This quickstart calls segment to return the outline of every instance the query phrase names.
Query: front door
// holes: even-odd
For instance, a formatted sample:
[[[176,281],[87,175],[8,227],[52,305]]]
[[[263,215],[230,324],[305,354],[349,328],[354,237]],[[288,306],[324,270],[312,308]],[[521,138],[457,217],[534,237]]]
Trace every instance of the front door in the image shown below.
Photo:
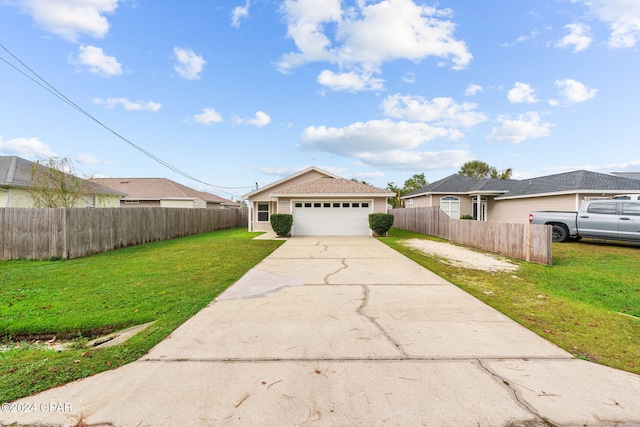
[[[482,198],[480,202],[480,209],[478,209],[478,201],[474,199],[472,208],[473,210],[473,219],[475,220],[486,221],[486,217],[487,205],[486,198]]]

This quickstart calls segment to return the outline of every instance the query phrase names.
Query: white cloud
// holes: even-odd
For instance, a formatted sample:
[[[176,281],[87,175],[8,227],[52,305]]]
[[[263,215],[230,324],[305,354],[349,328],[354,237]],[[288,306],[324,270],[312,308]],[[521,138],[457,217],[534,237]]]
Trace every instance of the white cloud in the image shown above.
[[[381,103],[386,116],[413,121],[428,122],[433,122],[436,126],[459,127],[473,127],[487,120],[487,118],[484,114],[474,111],[478,104],[470,103],[457,104],[452,98],[444,97],[435,98],[430,101],[420,96],[415,96],[395,94],[388,97]]]
[[[198,55],[189,49],[174,47],[174,56],[177,62],[174,66],[174,70],[182,77],[191,80],[200,80],[202,71],[206,62],[203,57]]]
[[[447,129],[436,127],[423,123],[396,122],[387,119],[383,120],[373,120],[366,122],[358,122],[342,128],[319,126],[313,126],[306,128],[301,136],[301,142],[304,147],[315,150],[324,151],[339,155],[359,157],[368,152],[374,152],[416,148],[425,142],[438,138],[448,137],[450,133]]]
[[[570,32],[554,46],[564,48],[573,46],[573,53],[587,49],[590,45],[592,41],[592,38],[590,34],[590,28],[588,25],[580,23],[566,25],[564,28]]]
[[[465,91],[465,95],[467,96],[471,96],[475,95],[479,92],[482,92],[483,90],[482,86],[475,84],[469,84]]]
[[[271,117],[267,114],[261,111],[257,111],[255,115],[255,118],[247,120],[244,120],[244,123],[250,124],[255,126],[262,127],[270,123],[271,121]]]
[[[515,103],[534,103],[538,102],[535,96],[535,90],[528,84],[516,82],[514,87],[508,93],[507,97],[510,102]]]
[[[193,116],[193,120],[199,123],[207,125],[213,123],[218,123],[223,121],[223,120],[220,114],[216,112],[213,108],[204,108],[202,113]]]
[[[2,137],[0,134],[0,151],[10,155],[16,155],[22,157],[53,157],[57,155],[54,151],[51,150],[49,146],[41,141],[37,138],[17,138],[6,141],[2,141]]]
[[[627,48],[636,46],[640,35],[640,2],[633,0],[573,0],[583,2],[589,10],[601,21],[610,25],[611,33],[608,44],[611,48]]]
[[[78,53],[76,57],[72,56],[70,59],[70,63],[87,67],[91,73],[103,77],[107,77],[117,76],[122,74],[122,67],[115,57],[111,56],[105,54],[102,48],[88,45],[82,45],[78,47]]]
[[[125,110],[130,111],[150,111],[154,112],[160,110],[162,106],[162,104],[151,101],[131,101],[123,97],[118,98],[108,98],[104,100],[100,98],[94,98],[93,103],[97,105],[103,105],[110,109],[114,108],[118,105],[121,105]]]
[[[364,164],[379,167],[405,170],[413,168],[422,169],[437,169],[443,167],[457,167],[472,156],[465,150],[446,150],[441,152],[421,151],[419,146],[438,138],[457,138],[459,133],[454,130],[431,126],[425,123],[410,123],[405,121],[397,122],[387,119],[364,122],[358,122],[342,128],[319,126],[313,126],[306,128],[300,137],[301,145],[306,149],[326,152],[337,155],[356,158]]]
[[[353,175],[356,179],[365,181],[376,180],[384,177],[384,173],[382,172],[358,172]]]
[[[296,43],[297,51],[284,54],[278,64],[279,71],[285,72],[309,62],[321,61],[337,64],[341,72],[335,75],[353,73],[370,76],[381,72],[381,66],[384,62],[405,59],[417,62],[428,57],[434,57],[450,63],[453,69],[465,69],[472,58],[465,43],[454,38],[455,24],[448,19],[453,13],[448,9],[439,10],[434,7],[418,5],[413,0],[387,0],[374,3],[367,1],[357,1],[355,6],[342,9],[340,0],[285,0],[282,7],[288,27],[288,36]]]
[[[519,143],[526,140],[547,136],[551,133],[552,124],[548,122],[543,122],[539,114],[535,112],[528,112],[518,116],[514,119],[510,119],[507,115],[502,115],[497,118],[500,123],[498,127],[493,128],[492,132],[484,139],[487,141],[509,141],[515,143]]]
[[[329,70],[323,70],[318,77],[318,82],[323,85],[326,86],[335,91],[342,90],[358,91],[363,90],[379,90],[383,88],[384,79],[374,78],[370,74],[366,75],[353,72],[341,73],[335,73]]]
[[[79,153],[76,157],[77,162],[83,165],[88,165],[88,166],[105,164],[106,165],[110,164],[109,162],[105,162],[101,160],[97,157],[93,155],[85,153]]]
[[[236,27],[237,29],[240,25],[240,20],[245,18],[248,16],[249,12],[249,8],[250,4],[249,0],[247,0],[244,6],[238,6],[233,9],[232,14],[232,26]]]
[[[584,102],[596,96],[597,89],[590,89],[585,85],[573,79],[566,79],[562,80],[557,80],[554,85],[559,88],[560,94],[570,103],[579,103]]]
[[[240,124],[247,124],[254,125],[258,127],[263,127],[271,122],[271,117],[267,114],[261,111],[257,111],[254,118],[248,119],[237,117],[233,119],[235,123]]]
[[[388,169],[401,170],[427,170],[450,169],[458,168],[468,161],[473,159],[471,153],[465,150],[423,151],[407,151],[395,150],[390,152],[380,153],[365,153],[361,158],[362,163],[372,166]]]
[[[405,75],[402,79],[402,81],[406,83],[411,84],[415,83],[416,79],[416,77],[415,73],[411,72],[409,72],[405,74]]]
[[[77,42],[81,34],[86,34],[95,38],[102,38],[109,32],[109,22],[104,15],[114,12],[118,6],[118,0],[58,0],[54,1],[48,0],[19,0],[12,3],[19,6],[24,13],[32,17],[37,26],[60,36],[72,42]]]

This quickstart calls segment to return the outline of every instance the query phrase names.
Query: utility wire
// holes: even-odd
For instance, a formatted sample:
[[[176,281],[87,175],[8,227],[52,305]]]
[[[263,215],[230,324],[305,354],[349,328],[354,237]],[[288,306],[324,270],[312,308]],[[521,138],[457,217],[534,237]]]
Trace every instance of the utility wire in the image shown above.
[[[254,188],[253,186],[235,187],[224,187],[211,184],[197,178],[187,173],[154,155],[140,146],[134,143],[111,128],[89,113],[68,98],[17,57],[7,48],[0,42],[0,47],[32,74],[37,78],[37,80],[4,58],[0,57],[2,61],[53,95],[90,119],[111,133],[131,146],[162,165],[182,176],[205,185],[232,196],[240,197],[224,190],[228,189],[245,189]]]

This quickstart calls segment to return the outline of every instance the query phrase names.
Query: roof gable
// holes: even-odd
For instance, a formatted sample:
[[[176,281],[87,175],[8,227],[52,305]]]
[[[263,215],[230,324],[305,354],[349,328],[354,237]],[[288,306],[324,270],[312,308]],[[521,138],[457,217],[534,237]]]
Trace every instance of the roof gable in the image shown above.
[[[272,196],[295,195],[318,195],[323,194],[340,195],[344,194],[353,195],[369,195],[388,196],[394,194],[385,190],[355,181],[349,180],[343,178],[323,177],[318,179],[278,190],[271,194]]]
[[[314,166],[311,166],[267,185],[244,195],[241,197],[249,199],[258,196],[263,193],[266,194],[288,187],[292,185],[297,185],[294,183],[301,183],[317,179],[323,177],[340,178],[335,175]]]

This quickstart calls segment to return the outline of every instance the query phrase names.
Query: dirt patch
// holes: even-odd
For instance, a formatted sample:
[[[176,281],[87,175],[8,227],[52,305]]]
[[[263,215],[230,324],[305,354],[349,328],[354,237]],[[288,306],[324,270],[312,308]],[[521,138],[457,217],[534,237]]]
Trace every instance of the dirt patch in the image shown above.
[[[495,272],[512,272],[518,269],[518,265],[498,256],[474,251],[463,247],[454,245],[449,243],[418,239],[408,239],[400,242],[404,245],[420,251],[426,254],[437,257],[454,266],[464,268]]]

